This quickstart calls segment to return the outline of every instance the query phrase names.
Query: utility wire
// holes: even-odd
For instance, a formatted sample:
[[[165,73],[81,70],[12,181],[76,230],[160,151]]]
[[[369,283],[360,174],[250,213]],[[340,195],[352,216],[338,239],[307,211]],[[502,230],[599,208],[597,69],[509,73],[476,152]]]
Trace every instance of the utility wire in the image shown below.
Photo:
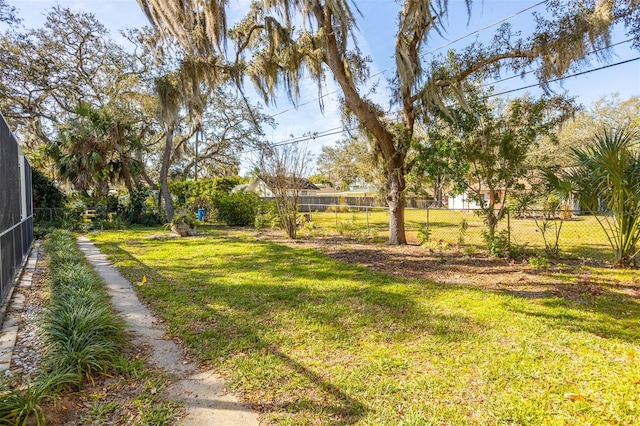
[[[640,56],[631,59],[603,66],[593,69],[553,79],[550,80],[546,83],[551,83],[563,80],[569,78],[587,74],[593,72],[625,64],[639,60]],[[534,87],[539,86],[539,83],[538,83],[518,88],[509,90],[494,94],[493,94],[488,97],[494,97],[526,89]]]
[[[344,128],[340,126],[300,137],[287,139],[270,146],[277,147],[284,146],[318,139],[343,133],[342,132],[356,130],[356,128]],[[547,82],[550,83],[561,81],[565,79],[587,74],[609,68],[622,65],[640,60],[640,56],[634,58],[607,65],[592,69],[553,79]],[[539,83],[536,83],[490,95],[489,97],[494,97],[530,88],[539,86]],[[247,154],[260,151],[259,149],[253,149],[242,153]],[[625,43],[623,41],[617,44]]]
[[[537,7],[545,3],[545,1],[541,1],[531,6],[516,12],[491,24],[485,26],[464,35],[456,39],[421,54],[422,57],[428,55],[452,45],[471,36],[493,27],[513,18],[521,14]],[[295,110],[301,106],[307,105],[337,93],[339,90],[334,90],[315,98],[271,115],[272,118],[286,113]],[[396,68],[397,66],[393,65],[368,77],[367,80],[370,80]]]
[[[530,70],[519,74],[515,75],[498,80],[482,84],[481,86],[484,87],[494,85],[506,81],[520,77],[521,78],[538,70]],[[603,50],[607,50],[616,46],[630,42],[636,39],[635,38],[631,38],[626,40],[613,44],[612,45],[588,52],[585,56],[597,53]]]

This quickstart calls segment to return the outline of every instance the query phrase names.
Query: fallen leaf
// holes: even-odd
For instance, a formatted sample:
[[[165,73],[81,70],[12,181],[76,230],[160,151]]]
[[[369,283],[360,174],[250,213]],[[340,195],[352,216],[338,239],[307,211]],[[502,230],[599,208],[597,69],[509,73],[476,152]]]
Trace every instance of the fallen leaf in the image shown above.
[[[585,401],[585,398],[581,395],[573,393],[565,393],[564,396],[565,399],[568,399],[575,402],[576,401]]]

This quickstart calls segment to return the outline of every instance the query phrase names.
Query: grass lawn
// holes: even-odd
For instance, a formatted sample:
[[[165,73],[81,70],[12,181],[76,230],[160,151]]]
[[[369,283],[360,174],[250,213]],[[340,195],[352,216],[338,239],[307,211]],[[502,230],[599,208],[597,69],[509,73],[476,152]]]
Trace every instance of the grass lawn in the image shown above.
[[[466,220],[468,228],[464,234],[464,245],[473,246],[477,249],[484,249],[485,245],[482,232],[487,229],[481,217],[473,213],[443,209],[430,209],[427,216],[427,210],[415,209],[406,209],[405,214],[406,230],[409,241],[417,243],[417,226],[429,223],[432,241],[442,241],[450,245],[458,245],[461,223]],[[564,220],[560,231],[559,246],[564,256],[596,258],[602,260],[612,260],[612,252],[605,234],[594,216],[575,216],[570,219]],[[375,230],[378,236],[385,240],[388,238],[389,217],[387,210],[375,209],[367,214],[365,211],[339,212],[312,212],[311,218],[315,225],[328,232],[336,232],[337,224],[347,224],[354,228]],[[510,223],[512,241],[534,251],[542,251],[545,247],[542,234],[534,219],[530,218],[521,219],[511,218]],[[507,218],[500,222],[498,230],[507,229]],[[547,241],[554,243],[553,231],[548,231]],[[552,223],[560,224],[559,220]]]
[[[197,358],[222,372],[232,388],[265,414],[266,419],[275,424],[450,425],[539,424],[561,425],[618,424],[640,424],[640,308],[638,300],[611,293],[571,301],[553,297],[532,299],[462,287],[442,286],[427,281],[402,280],[329,259],[313,250],[293,248],[253,239],[249,233],[210,229],[203,236],[166,241],[147,237],[162,232],[157,229],[95,233],[90,236],[132,282],[139,282],[145,274],[148,282],[137,287],[140,295],[165,319],[171,334],[180,338]]]

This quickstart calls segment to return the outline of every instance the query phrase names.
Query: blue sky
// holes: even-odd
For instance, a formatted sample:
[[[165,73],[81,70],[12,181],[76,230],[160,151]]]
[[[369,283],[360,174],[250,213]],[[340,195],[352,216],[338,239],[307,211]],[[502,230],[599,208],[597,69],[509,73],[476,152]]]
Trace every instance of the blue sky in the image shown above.
[[[381,73],[372,81],[377,81],[380,89],[375,98],[386,106],[386,79],[393,76],[393,63],[394,30],[398,4],[393,0],[360,0],[357,4],[364,16],[360,29],[359,41],[361,49],[373,59],[371,74]],[[311,132],[322,132],[341,127],[337,105],[337,95],[331,94],[325,98],[324,116],[318,107],[316,83],[308,82],[303,85],[300,108],[294,109],[285,96],[279,98],[276,106],[270,106],[264,110],[274,116],[278,124],[276,129],[267,131],[267,137],[276,143]],[[117,30],[128,27],[138,27],[148,23],[135,0],[7,0],[18,9],[25,27],[37,27],[42,25],[46,11],[56,4],[67,7],[75,11],[84,11],[92,13],[109,29],[116,40],[121,40]],[[587,106],[599,98],[618,91],[624,98],[640,94],[640,60],[626,64],[568,79],[552,85],[555,90],[577,97],[578,101]],[[448,32],[441,37],[434,33],[428,49],[437,49],[451,41],[512,15],[539,2],[526,0],[487,0],[474,2],[471,20],[467,18],[465,0],[449,0]],[[526,36],[533,28],[532,11],[544,13],[543,5],[511,18],[507,21]],[[610,62],[619,62],[640,56],[640,51],[630,49],[630,42],[614,48]],[[498,92],[534,84],[536,80],[515,78],[496,86]],[[494,27],[467,38],[446,48],[464,47],[477,38],[489,38],[493,33]],[[331,143],[341,136],[333,135],[310,141],[310,149],[317,152],[320,146]],[[231,0],[229,5],[236,10],[240,10],[248,4],[249,0]],[[622,29],[616,29],[613,36],[613,44],[627,39]],[[327,81],[325,93],[331,93],[336,89],[332,81]],[[540,89],[532,88],[527,91],[536,94],[541,93]],[[594,60],[592,68],[604,65]],[[516,96],[524,94],[524,90],[510,94]],[[436,51],[444,52],[447,48]]]

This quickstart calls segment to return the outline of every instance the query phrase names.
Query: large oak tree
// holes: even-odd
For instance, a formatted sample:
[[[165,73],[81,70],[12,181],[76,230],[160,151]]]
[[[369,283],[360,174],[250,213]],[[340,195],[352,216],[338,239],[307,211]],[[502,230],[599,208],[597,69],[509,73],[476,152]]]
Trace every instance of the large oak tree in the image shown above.
[[[477,72],[496,74],[504,67],[518,71],[535,64],[542,83],[579,65],[591,48],[601,49],[608,46],[611,25],[618,20],[626,20],[631,32],[638,32],[638,3],[633,0],[547,1],[550,19],[537,16],[537,29],[530,37],[522,39],[515,36],[507,24],[501,27],[492,43],[485,45],[475,43],[463,52],[451,55],[443,66],[424,53],[431,31],[444,31],[448,1],[412,0],[401,1],[395,43],[396,76],[392,83],[395,103],[400,108],[400,119],[397,123],[386,117],[383,108],[367,98],[365,85],[369,76],[366,58],[357,47],[357,27],[366,23],[352,0],[266,0],[253,3],[242,20],[231,29],[227,28],[228,0],[137,0],[148,17],[166,35],[174,38],[215,75],[224,75],[240,84],[244,75],[250,79],[268,101],[283,87],[295,102],[299,93],[299,82],[303,73],[317,80],[320,88],[326,74],[333,76],[341,91],[345,109],[375,141],[385,164],[387,200],[390,212],[389,244],[406,244],[404,228],[404,193],[408,168],[406,157],[413,140],[415,124],[420,115],[434,106],[444,108],[442,100],[449,91],[465,102],[460,83]],[[233,46],[227,49],[227,41],[233,41]]]

